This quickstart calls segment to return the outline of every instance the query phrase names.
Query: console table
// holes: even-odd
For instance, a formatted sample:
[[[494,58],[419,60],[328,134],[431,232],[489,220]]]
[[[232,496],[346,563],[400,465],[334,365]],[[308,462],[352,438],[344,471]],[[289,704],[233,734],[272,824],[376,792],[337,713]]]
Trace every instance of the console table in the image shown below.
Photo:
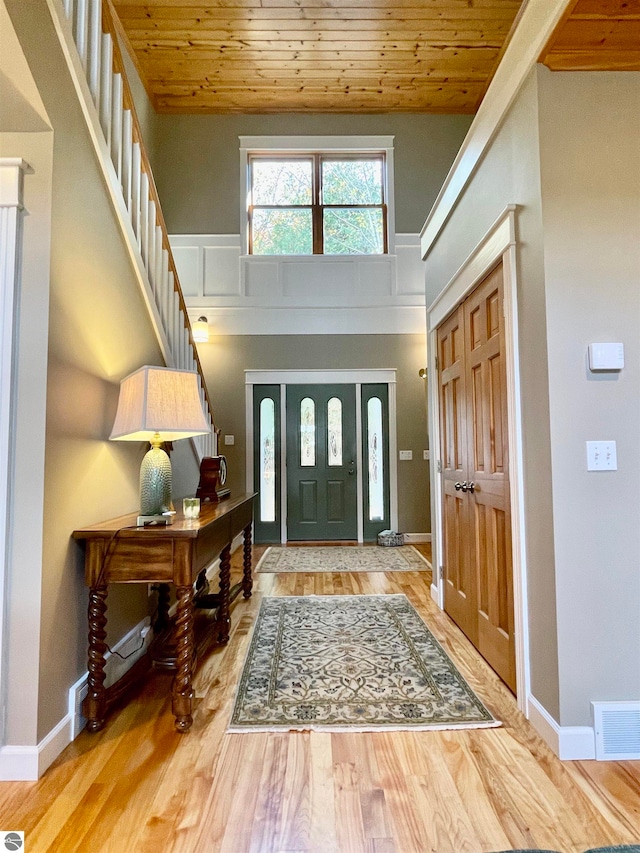
[[[173,524],[163,527],[137,527],[135,513],[74,531],[73,538],[85,541],[85,582],[90,587],[88,614],[89,630],[88,673],[88,693],[84,706],[89,731],[98,731],[103,727],[107,705],[107,692],[104,685],[105,675],[107,585],[111,583],[161,583],[157,621],[166,624],[169,604],[168,583],[176,586],[177,607],[175,623],[176,670],[172,686],[172,707],[178,732],[187,732],[192,723],[192,684],[194,649],[194,615],[193,584],[199,574],[219,556],[220,562],[216,626],[218,643],[226,643],[229,638],[230,621],[229,608],[231,600],[241,589],[245,599],[252,595],[251,534],[254,494],[246,494],[217,503],[202,503],[199,519],[187,520],[179,512],[174,516]],[[230,589],[230,561],[232,541],[242,531],[244,535],[242,583]]]

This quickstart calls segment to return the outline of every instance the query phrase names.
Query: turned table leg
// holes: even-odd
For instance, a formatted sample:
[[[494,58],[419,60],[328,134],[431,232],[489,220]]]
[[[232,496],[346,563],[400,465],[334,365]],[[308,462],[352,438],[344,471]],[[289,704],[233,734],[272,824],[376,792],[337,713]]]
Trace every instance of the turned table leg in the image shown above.
[[[220,557],[219,584],[219,606],[217,619],[218,627],[218,641],[223,644],[227,643],[229,639],[230,627],[230,580],[231,558],[231,545],[229,544],[222,551]]]
[[[89,633],[88,638],[89,643],[88,656],[88,693],[84,703],[84,711],[87,718],[87,729],[91,732],[99,731],[104,725],[106,706],[106,691],[104,685],[105,675],[106,629],[106,610],[107,586],[90,587],[88,614]]]
[[[243,597],[247,599],[251,597],[252,591],[252,526],[250,523],[244,530],[243,553],[243,578],[242,583]]]
[[[192,677],[194,642],[194,622],[192,592],[192,587],[188,586],[178,586],[176,590],[177,598],[177,607],[175,627],[176,649],[176,673],[174,677],[172,688],[172,710],[175,716],[175,728],[181,733],[189,730],[193,720],[191,713],[192,709]]]

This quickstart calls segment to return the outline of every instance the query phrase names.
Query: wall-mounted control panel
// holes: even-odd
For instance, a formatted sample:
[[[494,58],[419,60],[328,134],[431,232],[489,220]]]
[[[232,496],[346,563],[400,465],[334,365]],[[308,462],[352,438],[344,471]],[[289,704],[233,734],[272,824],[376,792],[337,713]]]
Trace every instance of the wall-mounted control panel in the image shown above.
[[[620,342],[603,342],[601,343],[590,343],[588,349],[589,363],[589,367],[591,371],[610,370],[622,370],[624,367],[624,344]]]
[[[411,450],[400,450],[399,453],[399,458],[401,461],[405,461],[412,460],[413,456]]]

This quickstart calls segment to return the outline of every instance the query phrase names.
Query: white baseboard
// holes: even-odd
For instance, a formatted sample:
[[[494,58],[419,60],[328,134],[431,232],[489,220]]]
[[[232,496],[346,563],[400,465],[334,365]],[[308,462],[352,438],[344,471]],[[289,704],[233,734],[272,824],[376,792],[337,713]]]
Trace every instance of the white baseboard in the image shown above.
[[[438,606],[440,608],[438,589],[437,585],[436,585],[432,583],[430,589],[432,598]]]
[[[404,533],[403,536],[405,544],[413,544],[428,543],[432,541],[431,533]]]
[[[0,781],[36,781],[39,777],[39,755],[37,746],[15,746],[7,745],[0,748]]]
[[[546,743],[561,760],[586,760],[595,758],[595,736],[593,728],[588,726],[560,726],[539,702],[530,694],[527,698],[528,712],[528,719]]]
[[[0,748],[0,781],[37,781],[63,750],[71,741],[71,717],[68,713],[45,737],[37,746],[18,746],[10,745]]]

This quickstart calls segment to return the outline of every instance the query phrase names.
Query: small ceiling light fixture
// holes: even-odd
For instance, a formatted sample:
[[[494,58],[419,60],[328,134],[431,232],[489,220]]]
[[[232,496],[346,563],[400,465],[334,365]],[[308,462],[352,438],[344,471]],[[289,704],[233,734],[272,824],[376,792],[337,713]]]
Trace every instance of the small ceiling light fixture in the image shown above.
[[[209,340],[209,330],[207,316],[200,316],[197,321],[192,322],[192,332],[193,340],[197,343],[207,343]]]
[[[426,379],[427,377],[427,368],[420,368],[418,374],[421,379]]]

